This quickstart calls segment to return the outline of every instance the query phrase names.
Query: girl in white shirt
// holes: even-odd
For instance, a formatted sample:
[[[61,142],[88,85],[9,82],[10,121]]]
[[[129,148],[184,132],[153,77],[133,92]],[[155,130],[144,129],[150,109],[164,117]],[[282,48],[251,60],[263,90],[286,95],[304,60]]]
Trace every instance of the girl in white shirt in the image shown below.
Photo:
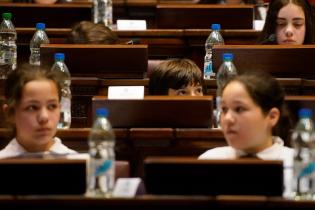
[[[227,82],[222,91],[222,101],[220,107],[221,111],[220,122],[224,136],[229,146],[216,148],[207,151],[200,156],[199,159],[233,159],[248,155],[252,156],[256,156],[261,159],[268,160],[283,160],[285,169],[289,170],[292,166],[293,160],[293,149],[284,146],[283,140],[277,135],[276,128],[284,112],[284,91],[276,80],[269,75],[261,73],[251,73],[238,76]],[[290,179],[289,171],[285,170],[285,179],[286,185],[289,185]]]
[[[13,128],[14,135],[15,137],[11,141],[4,149],[0,151],[0,158],[5,158],[18,156],[28,154],[48,152],[60,154],[65,154],[76,153],[75,151],[70,149],[61,143],[61,140],[55,136],[60,116],[60,105],[62,81],[62,75],[58,72],[47,70],[41,67],[28,66],[24,66],[9,74],[9,75],[5,83],[4,93],[5,91],[5,102],[3,106],[3,109],[7,123]]]

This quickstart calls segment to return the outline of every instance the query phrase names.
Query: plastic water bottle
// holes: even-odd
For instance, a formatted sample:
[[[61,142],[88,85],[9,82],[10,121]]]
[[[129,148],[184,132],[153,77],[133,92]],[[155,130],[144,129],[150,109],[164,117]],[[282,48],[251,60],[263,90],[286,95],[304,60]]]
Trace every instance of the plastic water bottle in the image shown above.
[[[69,71],[64,61],[66,56],[62,53],[55,53],[54,58],[55,58],[55,62],[52,67],[51,70],[61,72],[64,80],[62,89],[61,106],[61,113],[60,120],[57,127],[62,129],[66,129],[70,128],[71,122],[71,97],[72,99],[70,85],[71,87],[71,76]]]
[[[29,62],[31,65],[35,65],[39,66],[40,64],[40,45],[43,44],[49,44],[49,40],[47,35],[45,31],[45,24],[43,23],[37,23],[36,26],[36,31],[32,38],[30,42],[30,50],[31,52]]]
[[[113,23],[113,11],[112,0],[93,0],[93,17],[94,23],[102,23],[111,28]]]
[[[291,139],[291,144],[294,150],[293,182],[294,184],[293,188],[294,194],[294,198],[298,200],[301,199],[313,199],[314,194],[315,190],[315,151],[314,124],[312,120],[312,110],[303,108],[299,112],[299,120],[292,134]]]
[[[0,26],[0,78],[5,79],[10,72],[16,69],[17,65],[17,49],[16,42],[17,34],[14,26],[12,22],[11,23],[12,14],[10,13],[3,13],[2,16],[3,20]]]
[[[115,144],[115,136],[112,128],[110,123],[107,118],[108,114],[108,110],[104,108],[100,108],[96,110],[96,115],[97,117],[94,123],[90,133],[88,142],[89,144],[89,151],[90,157],[89,172],[88,183],[87,196],[101,196],[110,197],[112,193],[114,187],[115,169],[115,154],[114,150]]]
[[[230,79],[236,76],[237,74],[237,70],[234,64],[233,63],[233,54],[229,53],[224,53],[223,56],[223,62],[219,68],[217,74],[216,78],[217,86],[217,93],[216,102],[217,108],[218,109],[214,110],[214,115],[216,122],[216,127],[220,127],[220,115],[221,113],[219,108],[221,100],[221,92],[223,87],[229,79]]]
[[[206,52],[204,62],[204,79],[210,79],[215,77],[215,74],[213,70],[212,61],[212,50],[214,45],[222,45],[224,44],[224,40],[219,31],[221,27],[220,24],[212,24],[211,28],[212,30],[212,31],[208,37],[205,44],[205,50]]]
[[[223,62],[219,68],[217,74],[216,79],[217,85],[218,95],[220,95],[222,89],[228,80],[236,76],[237,74],[237,70],[233,62],[233,54],[231,53],[224,53],[223,56]]]

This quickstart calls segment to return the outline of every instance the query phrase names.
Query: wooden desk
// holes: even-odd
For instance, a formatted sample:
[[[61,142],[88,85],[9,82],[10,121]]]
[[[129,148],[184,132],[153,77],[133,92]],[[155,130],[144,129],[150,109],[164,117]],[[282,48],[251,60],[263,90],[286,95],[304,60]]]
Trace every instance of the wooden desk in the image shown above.
[[[314,79],[315,77],[313,71],[312,66],[315,66],[315,59],[312,57],[315,53],[315,45],[283,46],[285,45],[225,45],[223,46],[215,46],[213,50],[213,61],[214,69],[217,73],[219,67],[222,63],[222,54],[228,52],[233,53],[234,57],[233,61],[239,73],[243,73],[247,71],[267,71],[276,77],[289,78],[295,78]]]
[[[197,128],[186,129],[168,128],[133,128],[129,129],[125,128],[115,129],[114,130],[116,137],[116,148],[115,146],[116,158],[119,160],[126,160],[130,162],[131,170],[131,176],[143,176],[143,160],[148,156],[191,156],[196,157],[198,156],[207,150],[214,147],[226,145],[226,143],[223,137],[221,130],[217,130]],[[79,151],[84,152],[88,152],[88,144],[87,139],[91,128],[72,128],[67,130],[59,130],[57,136],[61,138],[63,143],[73,149]],[[8,143],[11,138],[9,129],[0,128],[0,150]]]
[[[92,123],[92,97],[97,95],[101,95],[106,96],[107,94],[108,86],[129,86],[127,85],[136,86],[145,86],[145,90],[147,90],[148,84],[148,79],[101,79],[94,77],[72,77],[71,89],[72,93],[72,127],[74,128],[91,127]],[[315,82],[312,80],[304,80],[297,78],[279,78],[278,80],[284,88],[287,95],[308,95],[315,94]],[[216,80],[207,80],[205,82],[206,94],[215,96],[216,92]],[[0,95],[4,96],[3,89],[4,81],[0,79]],[[0,111],[0,118],[2,123],[0,123],[0,127],[4,127],[4,121]]]
[[[148,59],[162,59],[182,57],[190,58],[196,62],[198,66],[202,69],[204,60],[205,51],[204,44],[211,31],[208,29],[151,29],[144,31],[115,31],[123,43],[124,43],[132,39],[139,39],[140,44],[148,45]],[[226,44],[255,44],[258,36],[260,32],[259,31],[243,29],[245,30],[222,30],[221,32]],[[30,41],[35,31],[35,28],[17,28],[18,37],[17,41],[18,49],[18,64],[28,62],[30,53],[29,46]],[[61,28],[47,28],[46,30],[51,44],[66,44],[70,32],[69,28],[59,29]]]
[[[61,209],[76,210],[92,210],[114,210],[137,209],[146,209],[159,210],[164,208],[169,209],[171,205],[173,210],[189,210],[230,209],[244,209],[248,210],[257,209],[280,209],[297,210],[295,209],[313,210],[315,207],[315,201],[296,201],[278,197],[252,196],[218,196],[214,197],[208,196],[171,196],[167,195],[163,196],[144,195],[132,199],[120,198],[112,198],[108,199],[102,198],[90,198],[83,196],[0,196],[0,204],[3,209],[15,210],[24,208],[27,209],[34,209],[57,210]]]
[[[82,20],[91,20],[92,15],[91,14],[92,4],[48,4],[22,3],[6,3],[1,2],[0,5],[0,13],[7,12],[11,12],[13,17],[12,18],[15,27],[30,27],[35,28],[36,23],[41,22],[45,23],[47,28],[67,28],[71,27],[74,23],[79,22]]]
[[[98,45],[76,44],[45,44],[41,46],[41,64],[48,66],[52,66],[54,62],[54,53],[61,52],[65,54],[65,61],[69,69],[72,76],[94,77],[105,78],[143,78],[147,68],[148,52],[147,45]]]
[[[212,23],[220,23],[222,29],[253,29],[254,11],[254,5],[220,5],[200,4],[196,5],[190,4],[182,5],[184,4],[162,4],[157,6],[156,14],[157,28],[189,28],[206,29],[210,29]]]
[[[159,44],[174,44],[178,43],[174,40],[180,39],[185,40],[190,40],[189,44],[192,46],[201,46],[201,44],[204,49],[204,44],[206,39],[209,35],[211,31],[210,29],[187,29],[184,28],[180,29],[149,29],[142,31],[122,31],[114,30],[122,41],[128,41],[134,38],[139,38],[141,44],[146,44],[150,45]],[[220,32],[224,38],[225,44],[255,44],[260,32],[252,29],[222,29]],[[71,32],[71,28],[55,28],[49,27],[45,30],[49,38],[51,43],[56,44],[62,44],[67,42],[67,38]],[[35,32],[35,27],[17,27],[16,29],[18,34],[17,41],[18,44],[29,44],[32,37]]]
[[[94,96],[92,99],[92,107],[93,119],[96,119],[95,115],[97,108],[106,107],[109,112],[108,118],[114,128],[136,128],[140,127],[153,128],[168,127],[175,128],[173,127],[188,128],[207,128],[212,127],[213,97],[211,96],[200,96],[196,97],[186,96],[179,96],[175,97],[167,96],[147,96],[140,100],[138,99],[109,99],[103,96]]]
[[[82,3],[62,3],[50,4],[20,3],[0,2],[0,13],[11,11],[13,15],[13,22],[16,27],[35,27],[36,22],[45,22],[47,27],[56,28],[69,28],[74,24],[83,20],[92,20],[92,2]],[[156,1],[143,1],[113,1],[113,13],[114,23],[118,19],[143,19],[147,20],[148,29],[156,27],[155,20]]]
[[[148,83],[148,79],[101,79],[93,77],[72,77],[71,89],[72,93],[72,123],[71,127],[76,128],[91,127],[92,123],[92,97],[96,95],[101,95],[106,96],[107,94],[108,86],[115,86],[119,85],[126,86],[130,85],[133,86],[144,86],[147,91]],[[315,94],[315,83],[311,80],[305,81],[301,79],[297,78],[293,79],[288,79],[280,78],[279,81],[285,89],[287,95],[306,95]],[[205,91],[207,95],[211,95],[215,96],[216,92],[216,80],[207,80],[205,83],[206,90]],[[3,95],[3,86],[4,81],[0,79],[0,95]],[[2,123],[0,123],[0,127],[4,127],[4,122],[2,112],[0,112],[0,117]]]
[[[43,4],[27,3],[17,3],[3,2],[0,3],[0,13],[11,11],[13,14],[13,22],[16,27],[35,27],[36,22],[43,22],[47,24],[47,27],[62,28],[67,28],[71,26],[75,23],[84,20],[92,20],[92,2],[80,3],[59,3],[47,5]],[[153,28],[157,28],[158,12],[157,5],[167,5],[175,3],[180,6],[183,5],[195,7],[209,7],[209,5],[200,5],[186,2],[182,3],[178,1],[173,1],[172,3],[155,0],[119,0],[117,1],[113,1],[113,18],[115,23],[117,19],[142,19],[147,21],[147,28],[151,29]],[[228,28],[230,27],[235,28],[239,26],[242,28],[252,28],[252,22],[248,23],[250,16],[253,20],[253,6],[241,5],[240,7],[252,7],[250,10],[237,8],[236,12],[240,12],[236,18],[231,18],[231,12],[227,10],[227,18],[221,19],[210,19],[210,22],[216,22],[221,23],[223,28]],[[187,22],[192,21],[196,27],[199,22],[200,13],[196,16],[185,17]],[[210,28],[209,23],[202,22],[207,26],[204,28]],[[215,15],[221,18],[223,13],[220,13]],[[207,14],[205,13],[204,20],[207,20]],[[173,29],[177,24],[171,26]],[[245,19],[241,18],[239,17],[245,17]]]
[[[148,45],[148,59],[162,59],[178,57],[185,57],[190,58],[198,64],[200,68],[203,68],[203,60],[205,52],[204,44],[211,31],[208,29],[149,29],[145,31],[115,31],[123,43],[133,39],[139,39],[140,44]],[[226,44],[255,44],[260,32],[251,29],[237,30],[230,30],[221,30],[221,32]],[[30,53],[29,46],[30,41],[35,31],[35,28],[18,28],[17,29],[18,36],[17,40],[18,50],[18,63],[28,62]],[[48,36],[51,44],[65,44],[70,33],[70,28],[51,28],[49,27],[45,30]]]

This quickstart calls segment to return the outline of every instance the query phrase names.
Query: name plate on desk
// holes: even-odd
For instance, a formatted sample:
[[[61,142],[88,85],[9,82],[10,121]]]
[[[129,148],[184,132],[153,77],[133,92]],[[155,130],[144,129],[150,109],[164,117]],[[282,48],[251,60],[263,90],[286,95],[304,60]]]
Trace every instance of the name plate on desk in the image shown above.
[[[113,193],[113,197],[118,197],[131,198],[136,196],[138,189],[139,188],[141,183],[141,179],[139,178],[119,178],[116,183]]]
[[[109,86],[108,91],[108,99],[143,99],[144,97],[144,86]]]
[[[146,20],[117,20],[117,30],[146,30],[147,28],[146,24]]]

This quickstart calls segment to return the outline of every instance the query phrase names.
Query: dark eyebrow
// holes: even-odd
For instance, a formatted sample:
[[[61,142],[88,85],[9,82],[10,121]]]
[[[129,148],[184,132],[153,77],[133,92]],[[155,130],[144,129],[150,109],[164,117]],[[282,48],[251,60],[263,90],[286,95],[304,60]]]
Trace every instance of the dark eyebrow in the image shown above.
[[[293,21],[304,21],[304,18],[293,18]]]
[[[294,20],[292,21],[300,20],[304,20],[304,18],[297,17],[292,19]],[[286,18],[277,17],[277,20],[284,20],[285,22]]]

